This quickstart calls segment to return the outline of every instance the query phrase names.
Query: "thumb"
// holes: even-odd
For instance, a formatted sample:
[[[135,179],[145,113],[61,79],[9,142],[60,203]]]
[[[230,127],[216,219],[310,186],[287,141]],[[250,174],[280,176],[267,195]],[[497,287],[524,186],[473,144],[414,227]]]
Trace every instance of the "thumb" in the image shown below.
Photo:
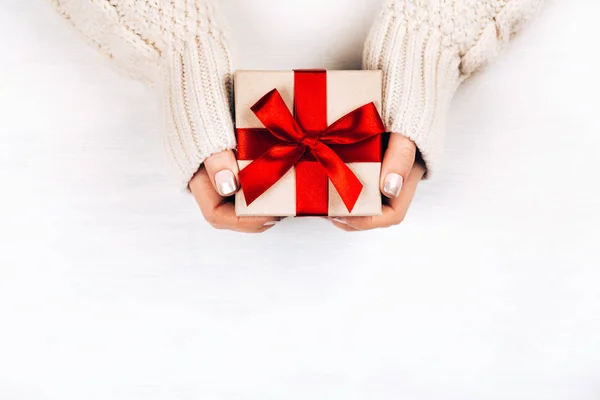
[[[388,198],[395,198],[399,196],[404,182],[408,177],[415,161],[416,153],[416,146],[414,142],[398,133],[391,133],[390,135],[388,147],[385,153],[382,165],[382,171],[380,185],[381,192]]]
[[[238,179],[238,174],[239,170],[236,158],[232,150],[227,150],[222,152],[213,154],[204,161],[204,166],[207,172],[211,182],[216,191],[222,196],[225,197],[231,196],[237,192],[239,188]]]

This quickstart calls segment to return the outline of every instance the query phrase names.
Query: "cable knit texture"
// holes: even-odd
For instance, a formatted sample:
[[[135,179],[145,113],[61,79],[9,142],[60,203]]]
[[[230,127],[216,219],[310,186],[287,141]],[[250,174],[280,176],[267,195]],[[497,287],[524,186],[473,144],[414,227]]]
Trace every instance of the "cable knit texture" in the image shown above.
[[[541,4],[540,0],[387,0],[367,39],[364,54],[364,68],[369,69],[380,69],[384,71],[384,95],[383,118],[389,130],[407,136],[416,143],[427,166],[427,177],[437,169],[442,147],[445,120],[451,99],[462,81],[493,59],[505,45],[533,15]]]
[[[95,46],[113,60],[125,73],[157,87],[162,94],[169,124],[165,137],[166,147],[178,172],[182,185],[186,186],[203,161],[213,153],[236,147],[231,109],[232,101],[232,67],[224,36],[218,24],[214,4],[208,0],[50,0],[67,19]],[[492,59],[533,14],[543,0],[387,0],[367,40],[364,53],[364,68],[384,70],[384,95],[383,114],[388,130],[405,135],[415,141],[426,163],[429,176],[437,167],[442,145],[443,125],[450,101],[460,83]]]
[[[183,186],[187,187],[188,182],[205,159],[213,153],[235,148],[236,143],[232,119],[232,68],[225,40],[217,22],[216,11],[211,1],[190,0],[51,0],[61,13],[94,45],[107,56],[115,61],[120,70],[157,88],[160,92],[168,118],[168,128],[165,134],[165,146]]]

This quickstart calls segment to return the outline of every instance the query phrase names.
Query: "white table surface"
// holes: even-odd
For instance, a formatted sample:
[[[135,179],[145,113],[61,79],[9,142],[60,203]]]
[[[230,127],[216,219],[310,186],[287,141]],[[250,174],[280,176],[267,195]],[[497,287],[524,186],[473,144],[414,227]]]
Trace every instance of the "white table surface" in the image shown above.
[[[600,124],[600,61],[597,49],[600,3],[594,0],[550,1],[542,15],[489,70],[466,83],[457,94],[450,116],[444,166],[435,180],[422,183],[406,221],[397,228],[349,235],[318,219],[287,220],[265,235],[251,236],[211,230],[190,198],[173,188],[160,145],[160,109],[145,87],[118,75],[45,5],[21,0],[1,0],[0,23],[0,400],[162,399],[237,399],[590,400],[600,398]]]

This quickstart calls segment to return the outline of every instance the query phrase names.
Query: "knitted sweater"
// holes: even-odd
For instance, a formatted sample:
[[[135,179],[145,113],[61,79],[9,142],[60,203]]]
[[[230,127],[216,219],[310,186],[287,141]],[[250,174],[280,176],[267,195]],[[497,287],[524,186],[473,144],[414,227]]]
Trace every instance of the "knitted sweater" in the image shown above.
[[[89,41],[110,58],[126,73],[156,87],[161,93],[169,123],[165,133],[165,145],[182,184],[186,185],[207,157],[217,152],[235,148],[236,143],[232,118],[232,65],[225,38],[213,2],[209,0],[50,0],[57,8]],[[384,97],[382,113],[387,130],[405,135],[415,142],[426,164],[428,176],[437,169],[442,146],[444,121],[451,99],[461,82],[492,59],[534,14],[544,0],[386,0],[384,5],[368,36],[364,51],[364,68],[384,70]]]

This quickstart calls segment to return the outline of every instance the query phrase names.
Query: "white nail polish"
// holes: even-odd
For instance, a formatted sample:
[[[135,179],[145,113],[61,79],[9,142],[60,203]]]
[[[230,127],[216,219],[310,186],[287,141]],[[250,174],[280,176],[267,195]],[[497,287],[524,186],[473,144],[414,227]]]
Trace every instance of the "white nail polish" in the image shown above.
[[[266,222],[263,226],[264,227],[272,226],[277,224],[279,222],[277,221],[270,221]]]
[[[233,195],[237,189],[237,185],[235,177],[232,171],[228,170],[221,170],[214,175],[215,183],[218,191],[220,195],[225,197]]]
[[[348,225],[348,222],[345,220],[339,217],[331,217],[333,218],[329,218],[333,221],[346,225]]]
[[[383,192],[388,196],[394,198],[399,197],[403,183],[403,178],[401,175],[394,173],[389,173],[386,177],[384,183]]]

